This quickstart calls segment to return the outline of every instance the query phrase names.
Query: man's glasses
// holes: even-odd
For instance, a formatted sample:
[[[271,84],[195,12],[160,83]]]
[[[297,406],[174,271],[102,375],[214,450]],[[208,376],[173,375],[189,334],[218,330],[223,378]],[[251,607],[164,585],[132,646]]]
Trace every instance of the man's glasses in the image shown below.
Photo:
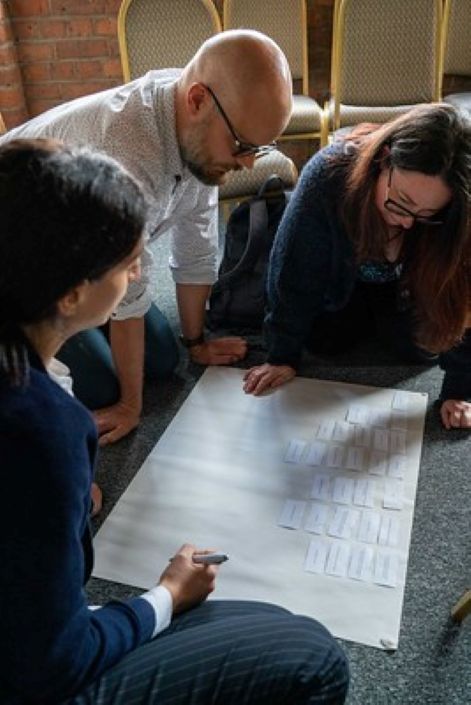
[[[391,166],[389,170],[388,182],[385,195],[384,207],[389,211],[400,216],[413,218],[414,222],[430,225],[443,225],[443,211],[442,211],[430,216],[421,216],[411,211],[389,197],[392,179],[393,167]]]
[[[208,86],[203,84],[204,86],[211,96],[230,132],[235,142],[236,148],[232,155],[234,157],[240,157],[253,156],[257,159],[276,149],[276,142],[272,142],[266,145],[255,145],[251,143],[245,142],[239,138],[222,106],[212,89]]]

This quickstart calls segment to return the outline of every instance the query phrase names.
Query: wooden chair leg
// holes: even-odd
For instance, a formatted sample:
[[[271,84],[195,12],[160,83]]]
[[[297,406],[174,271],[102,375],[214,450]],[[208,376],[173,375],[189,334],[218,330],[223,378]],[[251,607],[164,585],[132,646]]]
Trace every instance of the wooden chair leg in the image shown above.
[[[453,608],[451,612],[452,619],[456,621],[461,622],[471,613],[471,590],[467,590]]]

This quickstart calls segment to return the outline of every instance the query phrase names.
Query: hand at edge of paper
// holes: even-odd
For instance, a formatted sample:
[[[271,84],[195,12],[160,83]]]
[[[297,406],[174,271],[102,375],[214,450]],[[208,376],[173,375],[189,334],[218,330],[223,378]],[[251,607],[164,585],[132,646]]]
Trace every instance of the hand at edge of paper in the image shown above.
[[[440,408],[440,413],[443,424],[447,430],[455,428],[470,429],[471,427],[471,403],[459,400],[450,399],[443,402]]]
[[[264,364],[250,368],[244,376],[244,382],[243,391],[249,394],[259,395],[268,389],[273,389],[278,387],[289,381],[295,377],[296,373],[295,369],[288,365],[273,365],[269,363]]]
[[[201,550],[190,544],[184,544],[178,550],[160,577],[159,584],[167,588],[172,596],[173,604],[173,613],[178,614],[204,601],[215,588],[215,581],[218,570],[218,565],[206,565],[193,563],[192,557],[194,553],[209,553],[213,550]]]
[[[222,337],[208,340],[199,345],[190,348],[190,356],[193,362],[204,365],[225,365],[232,364],[239,361],[245,357],[247,353],[247,341],[241,337]]]

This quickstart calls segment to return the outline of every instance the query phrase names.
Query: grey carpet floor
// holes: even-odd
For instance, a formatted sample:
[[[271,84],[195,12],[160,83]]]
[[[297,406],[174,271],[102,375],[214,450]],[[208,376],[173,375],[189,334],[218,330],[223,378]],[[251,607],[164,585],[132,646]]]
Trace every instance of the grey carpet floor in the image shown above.
[[[300,371],[301,376],[425,392],[429,398],[404,601],[399,649],[392,654],[353,643],[342,642],[349,659],[352,679],[347,705],[471,705],[471,616],[458,628],[449,619],[450,608],[467,588],[471,587],[471,563],[469,546],[471,535],[471,433],[443,430],[433,403],[439,393],[442,375],[438,368],[400,366],[372,341],[346,356],[329,359],[307,356]],[[119,443],[102,451],[97,476],[105,497],[104,511],[95,522],[95,530],[101,525],[201,375],[203,370],[189,362],[183,353],[181,362],[174,376],[165,382],[145,385],[143,419],[138,429]],[[157,280],[155,299],[176,330],[178,326],[173,287],[167,267],[168,245],[164,238],[155,248]],[[92,578],[88,586],[90,602],[101,605],[110,598],[123,598],[141,592],[135,588]],[[260,338],[251,336],[248,358],[241,367],[247,367],[263,361],[263,345]],[[156,579],[164,566],[155,565]]]

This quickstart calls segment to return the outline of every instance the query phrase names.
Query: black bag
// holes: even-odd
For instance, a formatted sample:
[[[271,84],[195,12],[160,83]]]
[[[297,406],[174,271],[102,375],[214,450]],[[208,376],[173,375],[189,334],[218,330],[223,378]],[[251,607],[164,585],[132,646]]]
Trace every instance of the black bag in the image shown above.
[[[227,224],[223,257],[220,265],[218,279],[213,286],[206,318],[207,325],[210,329],[227,328],[261,330],[265,309],[265,291],[269,256],[276,232],[290,195],[284,188],[284,182],[278,175],[271,175],[260,188],[257,195],[239,205],[232,211]]]

